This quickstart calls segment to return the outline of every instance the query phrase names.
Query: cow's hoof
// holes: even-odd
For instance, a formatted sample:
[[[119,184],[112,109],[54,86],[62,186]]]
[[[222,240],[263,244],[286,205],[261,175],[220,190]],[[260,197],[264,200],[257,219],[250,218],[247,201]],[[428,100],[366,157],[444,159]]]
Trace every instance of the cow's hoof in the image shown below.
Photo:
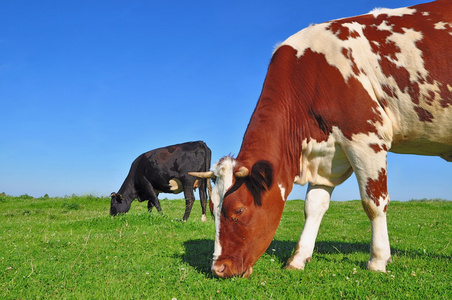
[[[286,265],[285,268],[285,270],[290,270],[288,271],[293,270],[304,270],[304,267],[300,267],[292,265]]]
[[[388,262],[392,262],[392,260],[390,256],[387,260],[381,259],[374,259],[374,258],[368,261],[366,265],[366,269],[373,271],[386,272],[386,266]]]
[[[286,264],[285,269],[288,270],[304,270],[305,266],[305,263],[310,261],[310,258],[307,259],[303,262],[297,262],[293,257],[291,258],[290,258]]]
[[[201,218],[201,222],[206,222],[207,220],[207,218],[205,214],[203,214]]]

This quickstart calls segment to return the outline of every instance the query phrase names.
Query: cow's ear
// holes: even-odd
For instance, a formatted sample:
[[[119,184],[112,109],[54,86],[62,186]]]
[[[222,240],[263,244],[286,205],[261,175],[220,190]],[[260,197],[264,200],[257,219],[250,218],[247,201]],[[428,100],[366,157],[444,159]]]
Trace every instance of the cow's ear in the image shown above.
[[[120,194],[115,194],[116,198],[116,201],[121,202],[123,200],[123,196]]]
[[[252,168],[250,173],[246,181],[246,184],[254,199],[255,205],[262,206],[262,198],[261,196],[263,192],[268,190],[271,186],[273,181],[273,170],[269,162],[263,160],[255,163]]]

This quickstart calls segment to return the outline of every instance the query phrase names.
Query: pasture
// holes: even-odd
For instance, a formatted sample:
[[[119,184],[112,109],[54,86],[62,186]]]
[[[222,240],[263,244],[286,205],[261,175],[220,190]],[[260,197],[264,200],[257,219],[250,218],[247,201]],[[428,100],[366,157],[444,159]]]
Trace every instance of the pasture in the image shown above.
[[[214,278],[210,272],[211,257],[213,251],[214,223],[210,216],[205,224],[200,222],[200,205],[197,199],[188,222],[179,222],[186,206],[184,200],[161,200],[163,215],[154,210],[150,215],[146,210],[146,203],[134,202],[129,213],[115,217],[108,216],[110,198],[97,198],[92,196],[56,198],[13,197],[2,195],[0,201],[0,299],[247,299],[401,299],[452,299],[452,236],[452,201],[429,201],[391,202],[388,211],[388,223],[393,263],[389,264],[387,273],[377,273],[363,270],[369,256],[370,225],[359,201],[332,202],[321,226],[313,258],[304,271],[287,271],[282,268],[293,250],[304,223],[303,200],[288,201],[279,227],[271,246],[256,264],[252,275],[249,279],[235,278],[226,280]]]

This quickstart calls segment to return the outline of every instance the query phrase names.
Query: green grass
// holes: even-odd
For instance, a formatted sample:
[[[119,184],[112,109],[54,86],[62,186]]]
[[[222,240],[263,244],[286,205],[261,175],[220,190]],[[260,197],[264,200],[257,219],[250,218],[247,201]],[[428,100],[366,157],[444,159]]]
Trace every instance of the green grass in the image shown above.
[[[252,275],[249,279],[237,278],[225,280],[214,278],[209,271],[213,249],[214,228],[213,219],[201,224],[199,201],[195,203],[190,219],[185,223],[180,222],[184,209],[184,200],[161,200],[163,214],[147,213],[146,203],[134,202],[128,214],[115,217],[109,217],[109,198],[81,197],[52,198],[12,197],[0,195],[0,299],[274,299],[401,299],[452,299],[452,267],[451,222],[452,201],[428,201],[392,202],[388,210],[388,222],[393,258],[387,273],[377,273],[363,270],[369,255],[370,225],[359,201],[332,202],[321,226],[313,258],[304,271],[287,271],[282,268],[292,252],[304,224],[303,201],[289,201],[274,240],[267,251],[256,264]]]

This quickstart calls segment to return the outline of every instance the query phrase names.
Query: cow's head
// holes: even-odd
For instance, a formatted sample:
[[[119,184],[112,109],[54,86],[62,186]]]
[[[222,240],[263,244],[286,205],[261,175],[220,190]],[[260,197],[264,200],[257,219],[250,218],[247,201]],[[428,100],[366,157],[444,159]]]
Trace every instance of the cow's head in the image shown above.
[[[110,215],[116,215],[119,213],[124,213],[128,212],[131,206],[131,204],[134,199],[135,198],[128,195],[125,195],[118,193],[113,192],[110,194],[111,200]]]
[[[271,164],[266,161],[259,161],[248,167],[242,165],[231,157],[225,157],[216,164],[213,172],[207,173],[216,176],[216,182],[212,192],[213,212],[215,219],[215,227],[216,231],[212,270],[216,275],[223,278],[237,276],[247,277],[251,275],[254,264],[270,245],[280,220],[284,206],[283,196],[280,188],[275,180]]]

